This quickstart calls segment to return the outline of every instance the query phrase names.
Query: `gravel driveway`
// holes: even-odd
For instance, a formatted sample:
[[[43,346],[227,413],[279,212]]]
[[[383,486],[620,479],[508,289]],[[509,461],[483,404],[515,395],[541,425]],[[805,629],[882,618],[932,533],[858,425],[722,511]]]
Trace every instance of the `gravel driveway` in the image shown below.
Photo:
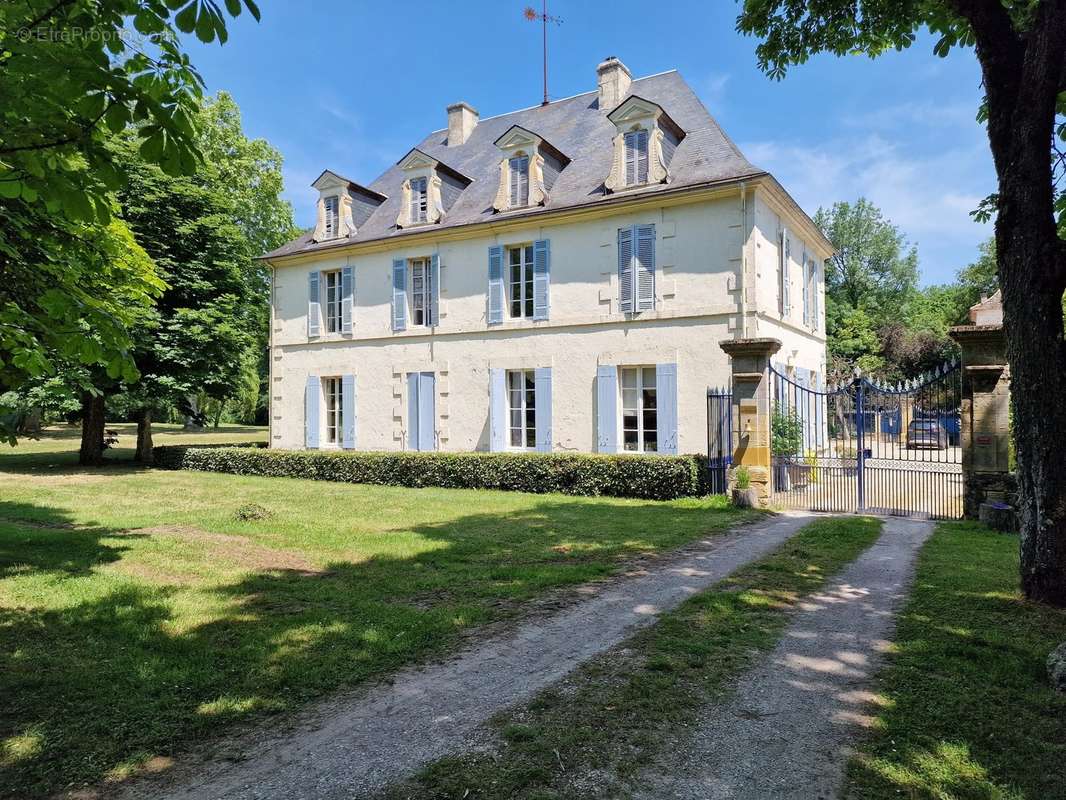
[[[180,800],[225,798],[229,800],[367,797],[432,760],[479,745],[479,726],[497,711],[520,702],[567,674],[582,662],[624,640],[637,629],[652,624],[660,614],[780,545],[810,520],[809,515],[789,514],[710,538],[687,548],[678,556],[651,563],[643,574],[610,582],[591,596],[545,619],[531,621],[506,634],[484,641],[446,663],[400,672],[391,683],[304,714],[304,723],[272,736],[260,734],[230,762],[186,766],[159,781],[146,781],[128,788],[123,797]]]
[[[740,681],[733,696],[722,705],[711,707],[691,740],[677,743],[674,756],[637,781],[636,796],[644,800],[820,800],[836,797],[852,743],[872,721],[872,679],[895,628],[895,619],[912,579],[917,552],[934,528],[929,522],[888,518],[879,541],[830,582],[825,591],[806,600],[770,656]]]

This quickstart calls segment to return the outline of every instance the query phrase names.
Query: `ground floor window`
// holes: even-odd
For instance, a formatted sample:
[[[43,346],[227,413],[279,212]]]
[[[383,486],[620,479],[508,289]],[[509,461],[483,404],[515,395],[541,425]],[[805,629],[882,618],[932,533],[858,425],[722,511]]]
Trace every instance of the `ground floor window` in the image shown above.
[[[621,367],[623,449],[630,452],[658,452],[657,430],[656,379],[656,367]]]
[[[509,443],[512,448],[533,449],[536,444],[536,411],[535,372],[531,370],[517,370],[507,372],[508,386],[509,435]]]
[[[325,400],[326,413],[325,440],[327,444],[340,445],[343,439],[343,383],[340,377],[323,378],[323,392]]]

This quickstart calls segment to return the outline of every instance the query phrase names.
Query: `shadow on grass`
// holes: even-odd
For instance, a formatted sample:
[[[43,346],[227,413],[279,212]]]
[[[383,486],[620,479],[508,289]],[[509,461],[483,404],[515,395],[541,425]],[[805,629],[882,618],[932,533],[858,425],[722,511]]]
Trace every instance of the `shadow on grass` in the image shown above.
[[[1050,689],[1045,664],[1048,653],[1066,638],[1066,612],[1024,601],[1017,591],[1017,538],[991,532],[971,523],[943,523],[920,555],[917,579],[897,630],[897,650],[880,679],[881,690],[890,703],[880,715],[878,730],[849,767],[849,798],[956,798],[960,800],[1066,800],[1063,766],[1066,755],[1066,697]]]
[[[555,586],[577,583],[610,573],[621,559],[678,545],[737,520],[734,513],[705,506],[643,502],[612,510],[593,498],[560,501],[545,496],[527,510],[506,515],[470,514],[439,524],[403,529],[436,544],[407,558],[376,557],[360,563],[331,563],[321,572],[276,569],[249,572],[223,586],[152,584],[100,567],[135,556],[126,542],[149,534],[107,527],[74,528],[66,515],[42,506],[0,502],[0,578],[11,578],[15,600],[0,608],[0,796],[29,796],[126,777],[154,757],[176,755],[187,743],[207,740],[225,724],[295,707],[309,699],[393,670],[455,642],[462,629],[499,617],[507,608]]]

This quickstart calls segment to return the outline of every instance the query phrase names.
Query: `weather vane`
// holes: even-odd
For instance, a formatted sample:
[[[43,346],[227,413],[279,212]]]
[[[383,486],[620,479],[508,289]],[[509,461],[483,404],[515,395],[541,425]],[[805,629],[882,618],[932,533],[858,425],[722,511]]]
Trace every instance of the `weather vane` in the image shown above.
[[[547,7],[546,0],[543,0],[542,10],[539,14],[532,6],[527,6],[523,13],[525,20],[533,22],[542,21],[543,45],[543,100],[542,105],[547,105],[549,101],[548,90],[548,60],[547,37],[547,26],[549,22],[557,24],[561,24],[563,20],[559,17],[551,16],[547,13]]]

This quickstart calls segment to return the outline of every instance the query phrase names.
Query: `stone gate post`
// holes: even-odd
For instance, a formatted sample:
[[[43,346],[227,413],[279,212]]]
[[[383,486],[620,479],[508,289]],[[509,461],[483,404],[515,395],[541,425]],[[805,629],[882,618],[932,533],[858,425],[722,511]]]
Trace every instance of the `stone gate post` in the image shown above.
[[[975,324],[953,327],[949,333],[961,348],[962,378],[961,426],[962,463],[964,484],[963,509],[966,518],[979,518],[982,504],[1004,503],[1009,501],[1017,486],[1010,471],[1009,454],[1010,430],[1010,379],[1002,321],[1002,309],[997,294],[971,309],[971,319]]]
[[[732,420],[735,448],[733,455],[733,471],[739,466],[747,466],[751,479],[751,486],[757,491],[761,506],[769,505],[771,490],[771,422],[771,399],[770,360],[779,350],[782,344],[780,340],[772,338],[748,338],[722,341],[719,346],[731,357],[732,375]],[[730,481],[732,487],[733,478],[731,474]]]

